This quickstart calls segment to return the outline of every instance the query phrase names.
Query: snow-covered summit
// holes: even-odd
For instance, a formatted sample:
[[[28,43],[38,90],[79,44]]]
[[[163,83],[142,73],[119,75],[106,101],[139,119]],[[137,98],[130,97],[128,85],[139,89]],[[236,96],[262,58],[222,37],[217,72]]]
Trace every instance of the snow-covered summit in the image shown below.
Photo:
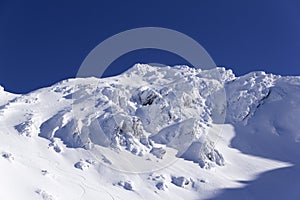
[[[30,135],[37,135],[52,140],[59,137],[68,147],[82,147],[90,150],[94,144],[119,150],[127,150],[139,156],[152,152],[156,142],[176,149],[180,157],[195,142],[207,141],[207,128],[214,123],[236,123],[241,122],[245,124],[270,95],[272,90],[277,91],[284,85],[292,85],[299,88],[299,78],[282,77],[262,72],[254,72],[237,78],[230,69],[220,68],[205,70],[191,68],[187,66],[161,67],[152,66],[145,64],[137,64],[119,76],[104,79],[92,78],[82,78],[66,80],[47,88],[42,89],[17,97],[3,105],[2,112],[9,111],[9,116],[2,114],[1,119],[11,118],[10,122],[21,134]],[[208,159],[204,156],[198,161],[203,167]],[[199,145],[208,152],[215,151],[213,147],[203,147],[207,145]],[[24,113],[23,117],[16,118],[20,113]],[[1,96],[10,96],[6,94]]]
[[[24,95],[17,95],[5,92],[0,86],[0,120],[1,134],[20,135],[21,140],[32,141],[39,140],[48,143],[47,148],[58,154],[66,155],[67,160],[83,155],[92,155],[73,164],[77,168],[83,170],[95,165],[96,161],[104,166],[126,172],[148,172],[162,169],[177,161],[188,169],[206,170],[214,168],[232,174],[231,167],[239,171],[234,164],[236,157],[240,158],[250,165],[250,158],[242,157],[228,147],[231,136],[225,135],[234,132],[229,128],[214,128],[220,127],[225,123],[235,127],[252,131],[247,137],[240,134],[231,146],[236,147],[243,144],[242,151],[268,157],[273,151],[280,155],[286,143],[290,146],[282,153],[292,155],[283,159],[276,156],[277,160],[293,162],[300,139],[299,131],[300,95],[300,77],[283,77],[262,72],[253,72],[237,78],[232,71],[224,68],[218,68],[207,70],[191,68],[187,66],[161,67],[144,64],[137,64],[119,76],[100,79],[95,77],[70,79],[58,83],[50,87],[40,89]],[[257,131],[263,140],[280,146],[279,150],[270,149],[266,152],[264,146],[258,147],[253,150],[246,144]],[[177,186],[188,187],[203,191],[195,179],[188,179],[171,174],[170,181]],[[166,179],[159,175],[154,179],[156,187],[167,190]],[[114,184],[129,190],[134,190],[132,183],[125,180]],[[260,168],[253,167],[254,171],[263,169],[263,161],[258,161]],[[274,163],[266,166],[275,168],[283,165]],[[101,167],[99,174],[104,174]],[[269,131],[262,131],[266,127]],[[53,159],[62,159],[54,156]]]
[[[168,154],[167,147],[176,149],[178,158],[189,152],[189,148],[197,146],[198,150],[193,161],[197,162],[202,167],[208,167],[214,164],[224,165],[223,157],[214,147],[213,141],[207,139],[207,128],[211,126],[217,111],[222,111],[221,116],[225,117],[226,98],[222,84],[228,79],[232,79],[232,75],[225,70],[221,68],[222,82],[217,79],[218,73],[198,70],[186,66],[164,67],[154,67],[149,65],[137,64],[131,69],[119,76],[103,79],[91,78],[66,80],[47,88],[41,89],[14,99],[4,106],[4,112],[9,110],[9,116],[3,115],[2,118],[10,117],[10,123],[19,133],[27,136],[38,135],[53,141],[58,137],[68,147],[91,149],[95,146],[108,147],[117,151],[128,151],[137,156],[154,156],[160,158]],[[23,113],[23,117],[14,117]],[[22,106],[22,110],[17,109]]]

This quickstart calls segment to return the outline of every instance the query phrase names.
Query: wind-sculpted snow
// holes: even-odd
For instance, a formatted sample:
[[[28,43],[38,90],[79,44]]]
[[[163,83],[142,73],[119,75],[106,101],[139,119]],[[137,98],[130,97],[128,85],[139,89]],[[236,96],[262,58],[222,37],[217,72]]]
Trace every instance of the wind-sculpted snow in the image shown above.
[[[260,173],[300,163],[299,150],[300,77],[283,77],[262,72],[254,72],[237,78],[230,69],[218,68],[204,71],[185,66],[157,67],[144,64],[137,64],[132,68],[118,76],[103,79],[95,78],[81,78],[65,80],[50,87],[37,90],[25,95],[17,95],[6,92],[0,86],[0,132],[2,139],[0,149],[1,156],[0,163],[11,166],[31,166],[30,170],[40,169],[47,172],[47,181],[52,182],[44,189],[40,185],[30,186],[34,194],[47,199],[59,199],[59,193],[51,187],[60,181],[67,184],[60,185],[61,191],[66,190],[70,191],[62,196],[66,199],[95,199],[99,197],[116,199],[121,197],[115,194],[123,194],[125,199],[165,199],[171,197],[175,199],[203,199],[213,196],[217,191],[226,187],[243,187],[242,180],[252,180]],[[30,175],[40,180],[35,171],[30,171]],[[8,174],[12,173],[15,168],[7,167]],[[18,168],[21,172],[25,172],[23,168]],[[18,181],[12,185],[23,183]],[[107,189],[114,192],[113,196]]]
[[[231,123],[243,122],[245,124],[270,95],[272,90],[277,91],[279,87],[274,87],[277,82],[282,84],[288,81],[298,84],[298,79],[290,79],[261,72],[254,72],[241,77],[235,77],[231,70],[221,68],[203,71],[185,66],[165,67],[157,67],[141,64],[137,64],[122,75],[104,79],[91,78],[87,79],[71,79],[57,84],[49,88],[42,89],[25,96],[21,96],[7,103],[4,107],[13,104],[22,104],[26,105],[23,109],[30,111],[25,119],[14,126],[20,133],[28,136],[37,131],[40,136],[52,140],[59,137],[68,147],[91,149],[95,145],[112,148],[116,150],[126,150],[136,155],[140,156],[151,153],[155,143],[162,144],[176,149],[178,158],[182,156],[198,163],[204,168],[204,163],[213,160],[219,165],[224,165],[222,152],[214,149],[214,145],[206,145],[212,142],[207,135],[207,130],[213,123],[223,123],[225,119]],[[35,116],[40,114],[33,107],[50,96],[54,99],[50,102],[52,112],[49,116],[45,116],[45,120],[34,123]],[[200,155],[194,155],[198,158],[191,158],[190,147],[194,152],[198,151]],[[219,155],[217,159],[210,159],[207,155]],[[6,93],[2,96],[10,96]]]
[[[263,132],[269,132],[274,135],[284,135],[294,141],[298,141],[300,137],[298,129],[300,121],[299,122],[300,104],[300,77],[282,77],[277,75],[267,74],[263,72],[254,72],[237,78],[232,81],[225,84],[227,99],[227,121],[233,124],[237,124],[241,123],[245,126],[250,127],[247,129],[267,129]]]
[[[234,106],[236,106],[235,113],[238,113],[237,109],[245,115],[240,115],[235,125],[237,131],[243,133],[243,136],[239,135],[232,141],[233,146],[238,148],[244,152],[278,160],[287,161],[294,163],[300,163],[299,154],[299,149],[300,145],[299,141],[300,135],[299,131],[300,125],[300,77],[284,77],[269,75],[263,75],[263,78],[253,78],[252,86],[246,84],[243,88],[245,95],[237,100]],[[265,145],[262,146],[253,144],[258,140]],[[238,116],[233,114],[230,116]],[[238,106],[238,101],[241,104]]]
[[[197,145],[198,151],[207,154],[215,152],[213,146],[206,145],[207,128],[213,123],[212,113],[219,109],[225,112],[225,95],[222,103],[222,83],[216,79],[216,75],[183,66],[159,68],[138,64],[122,75],[112,78],[100,79],[90,78],[87,83],[82,79],[67,81],[52,87],[51,90],[57,93],[70,102],[64,109],[59,111],[41,124],[39,135],[53,141],[54,137],[60,138],[68,147],[81,147],[89,149],[96,145],[113,148],[117,151],[126,150],[136,155],[141,156],[154,152],[155,144],[163,144],[178,150],[177,157],[185,153],[193,142],[198,141],[201,145]],[[203,163],[214,161],[206,156],[199,157],[193,160],[204,167]],[[217,101],[213,98],[217,95],[221,96]],[[225,74],[226,70],[220,70]]]
[[[256,109],[261,103],[263,99],[267,98],[270,92],[270,88],[274,85],[276,81],[280,77],[270,74],[266,74],[263,72],[254,72],[237,78],[230,82],[226,84],[228,103],[228,110],[229,114],[228,117],[228,121],[235,123],[236,122],[246,120],[254,113]]]

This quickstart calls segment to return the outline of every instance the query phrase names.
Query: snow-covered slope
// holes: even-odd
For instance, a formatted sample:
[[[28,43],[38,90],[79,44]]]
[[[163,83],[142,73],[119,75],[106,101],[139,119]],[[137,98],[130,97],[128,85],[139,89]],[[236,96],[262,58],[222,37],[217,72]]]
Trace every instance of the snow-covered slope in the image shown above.
[[[0,88],[0,150],[2,154],[1,165],[0,199],[151,199],[206,199],[216,197],[224,188],[240,188],[246,185],[242,182],[253,180],[261,173],[298,164],[300,160],[298,152],[300,147],[299,119],[300,103],[300,77],[284,77],[267,74],[263,72],[254,72],[241,77],[235,77],[231,70],[220,68],[203,71],[185,66],[165,67],[158,67],[141,64],[135,66],[119,76],[102,79],[94,78],[70,79],[25,95],[16,95],[5,92]]]
[[[0,106],[2,106],[8,103],[8,101],[9,101],[18,96],[18,95],[10,93],[5,91],[4,89],[0,84],[0,98],[1,96],[0,101]]]

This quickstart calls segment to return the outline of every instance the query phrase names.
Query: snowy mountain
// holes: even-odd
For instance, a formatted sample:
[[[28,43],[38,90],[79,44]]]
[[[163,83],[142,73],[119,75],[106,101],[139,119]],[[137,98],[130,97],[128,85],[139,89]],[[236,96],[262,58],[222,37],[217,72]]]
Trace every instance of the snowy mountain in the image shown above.
[[[159,67],[142,64],[137,64],[121,75],[104,79],[92,78],[79,78],[66,80],[47,88],[43,88],[24,95],[10,94],[0,87],[0,164],[1,168],[0,199],[173,199],[283,199],[296,199],[300,194],[297,189],[300,185],[300,181],[296,178],[300,173],[299,167],[300,161],[299,151],[300,147],[300,77],[286,77],[258,72],[254,72],[237,78],[230,69],[218,68],[204,71],[185,66]],[[285,170],[286,178],[280,171]]]

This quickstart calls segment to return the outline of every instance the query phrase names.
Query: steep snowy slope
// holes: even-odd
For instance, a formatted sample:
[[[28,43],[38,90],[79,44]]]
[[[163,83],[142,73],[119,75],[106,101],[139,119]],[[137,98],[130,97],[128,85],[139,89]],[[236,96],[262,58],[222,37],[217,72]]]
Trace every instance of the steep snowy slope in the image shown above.
[[[213,199],[299,199],[300,193],[299,191],[300,183],[299,177],[300,173],[300,156],[299,151],[300,145],[299,140],[300,134],[299,130],[300,116],[300,77],[284,77],[267,74],[263,72],[255,72],[236,79],[235,81],[226,85],[228,98],[228,112],[233,114],[227,116],[227,121],[234,125],[236,134],[231,141],[231,147],[238,149],[244,153],[270,159],[293,163],[293,166],[282,169],[276,169],[261,174],[254,180],[246,182],[245,187],[225,190]]]
[[[300,77],[284,77],[267,74],[263,72],[255,72],[239,78],[225,86],[226,87],[228,102],[228,112],[227,119],[228,123],[234,124],[237,131],[244,134],[239,134],[232,142],[235,147],[247,153],[284,161],[295,162],[299,163],[300,157],[298,152],[300,146],[299,142],[300,134],[299,130],[300,116]],[[263,145],[255,145],[259,140]]]
[[[221,68],[203,71],[185,66],[165,67],[156,67],[142,64],[138,64],[126,72],[118,76],[104,79],[92,78],[66,80],[52,86],[35,91],[25,95],[15,95],[0,90],[0,150],[2,154],[0,175],[4,181],[0,181],[0,199],[151,199],[210,199],[225,188],[234,188],[246,186],[241,182],[253,180],[259,173],[299,164],[299,156],[299,108],[300,77],[283,77],[256,72],[240,77],[235,77],[232,71]],[[13,192],[18,188],[18,193]]]

